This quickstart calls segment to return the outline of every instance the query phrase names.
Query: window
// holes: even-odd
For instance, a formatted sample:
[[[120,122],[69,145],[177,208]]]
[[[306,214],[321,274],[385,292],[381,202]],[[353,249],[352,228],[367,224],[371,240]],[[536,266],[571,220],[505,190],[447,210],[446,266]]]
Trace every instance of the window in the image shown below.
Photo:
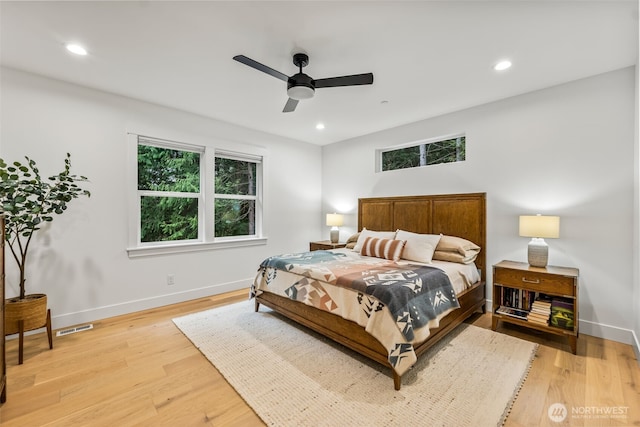
[[[164,148],[145,141],[138,144],[138,192],[140,200],[140,241],[144,243],[151,242],[181,241],[186,240],[197,240],[199,227],[199,209],[202,199],[200,190],[201,172],[201,153],[179,149]]]
[[[221,154],[217,154],[215,160],[215,237],[221,237],[251,235],[255,235],[256,231],[255,225],[256,197],[256,187],[257,165],[256,161],[241,160]]]
[[[256,244],[263,239],[261,221],[262,156],[217,150],[213,147],[192,145],[133,135],[136,152],[137,181],[135,203],[135,219],[131,223],[134,236],[130,239],[130,256],[139,249],[177,247],[182,251],[189,247],[216,246],[225,247],[234,242]]]
[[[380,150],[380,166],[378,170],[385,171],[425,166],[444,163],[448,163],[465,161],[465,136],[462,135],[443,139],[424,141],[401,148]]]

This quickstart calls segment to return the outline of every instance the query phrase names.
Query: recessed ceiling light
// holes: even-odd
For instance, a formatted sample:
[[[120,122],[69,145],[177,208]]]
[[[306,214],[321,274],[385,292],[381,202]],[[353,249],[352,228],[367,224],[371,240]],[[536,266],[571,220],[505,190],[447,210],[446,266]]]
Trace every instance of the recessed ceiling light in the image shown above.
[[[318,130],[322,130],[326,127],[325,126],[323,123],[319,123],[316,125],[316,129]]]
[[[511,62],[507,60],[504,60],[499,62],[494,66],[494,70],[498,71],[502,71],[507,69],[511,67],[512,65],[512,63]]]
[[[77,44],[70,43],[66,45],[66,49],[71,52],[78,55],[83,55],[81,56],[87,55],[87,53],[86,49],[81,46]]]

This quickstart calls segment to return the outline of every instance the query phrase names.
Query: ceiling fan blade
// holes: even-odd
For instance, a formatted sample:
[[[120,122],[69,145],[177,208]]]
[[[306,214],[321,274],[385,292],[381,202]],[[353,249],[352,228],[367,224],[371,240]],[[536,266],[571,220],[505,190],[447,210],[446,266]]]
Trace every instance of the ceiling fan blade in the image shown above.
[[[299,101],[295,99],[289,98],[283,110],[283,112],[293,112],[295,109]]]
[[[361,74],[344,76],[320,79],[314,81],[315,88],[337,87],[341,86],[364,85],[373,84],[373,73],[364,73],[366,74]]]
[[[258,62],[243,55],[237,55],[232,58],[239,62],[277,78],[286,82],[288,81],[289,77],[286,75],[265,65]]]

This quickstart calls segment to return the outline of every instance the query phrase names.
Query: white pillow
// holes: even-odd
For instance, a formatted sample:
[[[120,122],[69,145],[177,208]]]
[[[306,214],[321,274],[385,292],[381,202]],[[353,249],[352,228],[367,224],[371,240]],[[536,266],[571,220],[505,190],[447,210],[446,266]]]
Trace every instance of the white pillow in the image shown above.
[[[365,240],[369,237],[384,239],[389,239],[394,240],[396,233],[395,231],[373,231],[363,228],[363,230],[361,231],[355,246],[353,249],[356,252],[360,253]]]
[[[401,230],[397,230],[396,235],[396,239],[401,240],[406,240],[406,244],[402,253],[401,258],[407,260],[430,264],[432,260],[435,249],[442,235],[420,234]]]

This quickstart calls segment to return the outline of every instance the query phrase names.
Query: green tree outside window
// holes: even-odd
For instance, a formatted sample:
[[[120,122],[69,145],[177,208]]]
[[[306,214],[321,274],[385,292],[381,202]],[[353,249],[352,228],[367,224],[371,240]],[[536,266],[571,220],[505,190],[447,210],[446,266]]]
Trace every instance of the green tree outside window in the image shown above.
[[[200,157],[199,153],[138,144],[138,190],[155,191],[159,194],[148,194],[141,197],[140,205],[141,211],[141,242],[175,241],[197,239],[198,235],[198,195],[200,191]]]
[[[216,195],[215,208],[215,237],[255,235],[255,225],[256,181],[257,163],[221,157],[215,157],[215,191]]]
[[[402,169],[445,163],[459,162],[466,160],[465,145],[466,147],[466,138],[463,136],[455,138],[416,145],[399,149],[386,151],[382,151],[382,171]]]

